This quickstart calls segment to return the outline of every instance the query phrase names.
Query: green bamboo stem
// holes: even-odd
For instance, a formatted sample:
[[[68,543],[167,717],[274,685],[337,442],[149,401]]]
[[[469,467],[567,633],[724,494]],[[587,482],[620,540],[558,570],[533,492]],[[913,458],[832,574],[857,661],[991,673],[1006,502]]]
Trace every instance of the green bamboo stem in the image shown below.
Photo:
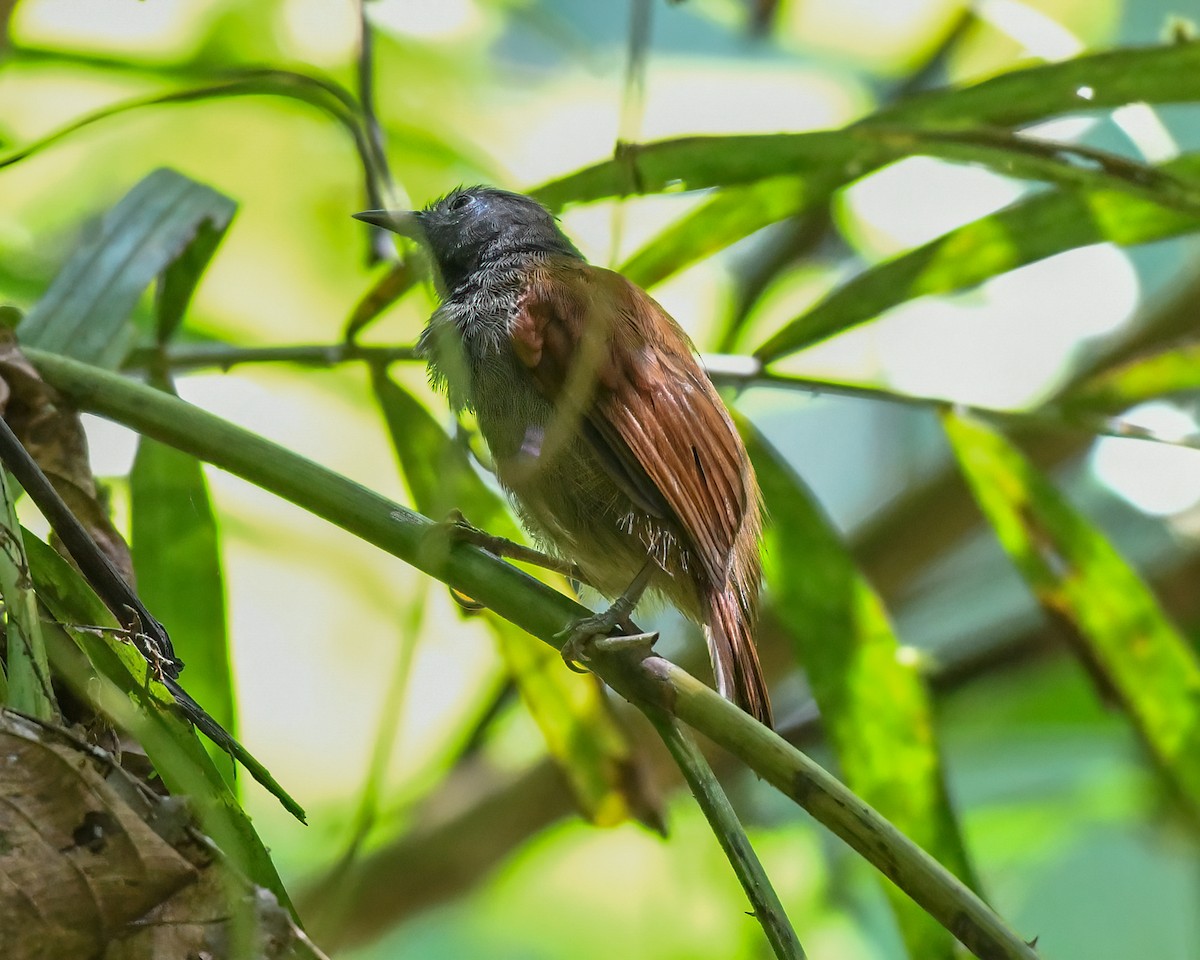
[[[735,872],[753,908],[754,912],[778,960],[805,960],[806,954],[767,875],[726,795],[704,755],[674,717],[652,706],[644,711],[664,742],[688,784],[709,825]]]
[[[589,612],[573,600],[486,553],[466,544],[431,543],[435,523],[329,470],[200,409],[115,374],[39,351],[26,351],[47,382],[81,408],[116,421],[225,469],[314,513],[458,589],[535,636],[557,646],[556,636],[570,623]],[[600,653],[594,663],[595,671],[617,691],[635,702],[657,704],[730,751],[800,805],[863,856],[983,960],[1036,960],[1036,953],[968,888],[815,762],[684,671],[653,655],[637,661]]]
[[[613,688],[655,702],[747,763],[751,768],[845,841],[938,921],[978,957],[1032,960],[1038,956],[1029,944],[1015,935],[993,911],[970,889],[824,769],[763,725],[750,721],[739,708],[669,661],[652,655],[633,668],[621,663],[615,666],[625,682]]]

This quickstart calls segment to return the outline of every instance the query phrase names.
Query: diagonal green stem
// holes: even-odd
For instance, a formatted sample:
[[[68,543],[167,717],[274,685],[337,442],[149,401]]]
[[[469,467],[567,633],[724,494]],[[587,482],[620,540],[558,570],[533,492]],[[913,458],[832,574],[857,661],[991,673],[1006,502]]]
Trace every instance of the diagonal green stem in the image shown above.
[[[588,611],[573,600],[486,553],[466,544],[431,544],[432,521],[294,453],[182,401],[112,373],[39,351],[26,351],[47,382],[79,407],[111,419],[227,470],[314,513],[460,590],[538,638],[557,646],[556,636]],[[863,856],[983,960],[1036,960],[1036,953],[968,888],[815,762],[683,670],[653,655],[639,661],[601,653],[594,661],[596,673],[628,699],[661,707],[723,746],[800,805]]]
[[[685,778],[705,817],[739,879],[776,956],[781,960],[805,960],[806,955],[780,901],[737,816],[708,762],[695,743],[673,716],[651,706],[644,709]]]
[[[972,891],[823,768],[766,727],[750,720],[739,708],[669,661],[652,655],[633,668],[623,663],[612,665],[620,680],[613,681],[608,671],[602,674],[619,692],[655,702],[747,763],[754,771],[802,807],[876,867],[978,957],[988,960],[1036,960],[1036,952],[1020,938]]]

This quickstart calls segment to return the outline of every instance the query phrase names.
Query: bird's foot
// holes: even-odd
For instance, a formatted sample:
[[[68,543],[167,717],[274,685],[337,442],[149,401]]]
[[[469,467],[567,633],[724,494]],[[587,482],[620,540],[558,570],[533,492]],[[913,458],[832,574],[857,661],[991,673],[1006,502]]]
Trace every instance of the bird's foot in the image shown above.
[[[444,521],[434,524],[431,529],[451,543],[469,543],[497,557],[515,560],[558,573],[575,582],[590,585],[587,579],[577,565],[505,537],[491,534],[471,524],[459,510],[452,510]]]
[[[658,638],[657,632],[640,632],[628,619],[629,611],[619,601],[604,612],[575,621],[555,636],[564,639],[561,654],[568,667],[577,672],[586,672],[580,667],[591,660],[594,652],[609,652],[644,647],[647,653]],[[611,633],[619,626],[631,632],[619,634]]]
[[[449,512],[445,520],[435,524],[435,528],[449,541],[454,542],[469,543],[498,557],[509,556],[512,548],[518,548],[522,546],[508,539],[490,534],[470,523],[460,511],[456,509]]]
[[[492,535],[470,523],[460,511],[452,510],[443,521],[433,523],[426,531],[424,544],[439,560],[444,561],[451,546],[457,543],[469,543],[497,557],[505,557],[509,546],[520,546],[505,538]],[[449,590],[455,602],[466,611],[475,613],[486,607],[450,585]]]

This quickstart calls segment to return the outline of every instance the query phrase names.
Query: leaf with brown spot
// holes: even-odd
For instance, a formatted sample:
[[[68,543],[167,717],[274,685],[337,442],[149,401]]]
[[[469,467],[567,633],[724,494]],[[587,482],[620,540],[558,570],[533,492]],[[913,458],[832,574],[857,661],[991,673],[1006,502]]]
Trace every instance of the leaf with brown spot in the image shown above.
[[[0,756],[5,757],[5,775],[0,780],[0,936],[5,960],[58,960],[62,958],[103,956],[112,960],[152,957],[226,956],[233,922],[254,938],[248,956],[324,960],[270,893],[245,881],[195,828],[188,808],[172,798],[158,796],[127,773],[102,751],[83,745],[70,734],[0,710]]]

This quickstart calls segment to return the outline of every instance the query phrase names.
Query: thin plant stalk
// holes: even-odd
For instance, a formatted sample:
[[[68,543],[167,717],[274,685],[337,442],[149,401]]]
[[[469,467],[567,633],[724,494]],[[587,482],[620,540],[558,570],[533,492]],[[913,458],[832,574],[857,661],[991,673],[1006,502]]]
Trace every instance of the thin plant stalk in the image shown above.
[[[778,960],[805,960],[805,952],[767,875],[726,795],[704,755],[674,717],[658,709],[646,709],[646,713],[678,766],[752,905],[755,918],[759,921]]]

